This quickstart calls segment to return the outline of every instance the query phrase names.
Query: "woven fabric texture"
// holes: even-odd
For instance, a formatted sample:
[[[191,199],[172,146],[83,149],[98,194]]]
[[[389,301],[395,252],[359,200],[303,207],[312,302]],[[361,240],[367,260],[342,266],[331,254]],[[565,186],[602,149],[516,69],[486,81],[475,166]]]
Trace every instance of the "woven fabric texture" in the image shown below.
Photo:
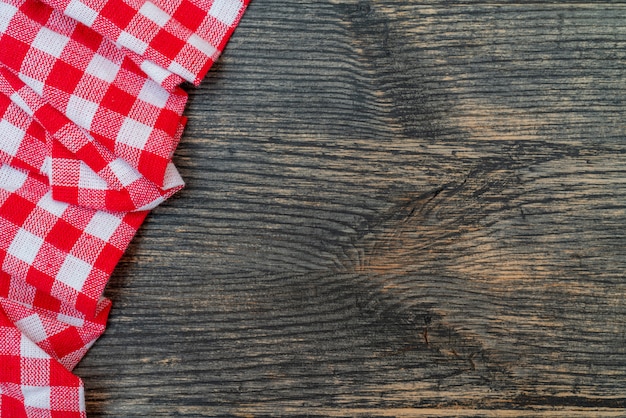
[[[222,51],[247,6],[248,0],[157,0],[0,0],[0,417],[82,417],[86,415],[83,382],[71,372],[98,337],[104,332],[111,302],[102,296],[108,279],[150,209],[159,204],[185,185],[171,160],[187,120],[183,114],[188,95],[178,86],[184,81],[198,85]]]

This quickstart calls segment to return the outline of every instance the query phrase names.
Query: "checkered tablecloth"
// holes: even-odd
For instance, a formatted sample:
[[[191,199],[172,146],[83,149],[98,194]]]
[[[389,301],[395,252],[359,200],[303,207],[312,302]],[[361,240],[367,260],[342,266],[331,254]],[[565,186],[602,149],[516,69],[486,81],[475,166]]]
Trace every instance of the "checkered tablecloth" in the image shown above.
[[[180,0],[150,1],[134,0],[0,0],[0,417],[85,417],[83,382],[70,371],[104,330],[111,302],[101,296],[107,280],[148,212],[184,186],[171,158],[184,130],[187,94],[179,86],[183,81],[198,84],[221,52],[242,15],[248,0]]]

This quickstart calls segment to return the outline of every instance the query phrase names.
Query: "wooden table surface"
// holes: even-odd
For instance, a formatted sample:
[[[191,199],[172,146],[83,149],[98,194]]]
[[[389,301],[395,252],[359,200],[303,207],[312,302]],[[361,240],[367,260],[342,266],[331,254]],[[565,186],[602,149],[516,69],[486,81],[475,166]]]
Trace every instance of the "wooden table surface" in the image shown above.
[[[108,330],[75,371],[85,380],[89,417],[232,416],[625,416],[626,405],[626,2],[435,1],[254,0],[221,59],[200,87],[191,91],[188,128],[174,158],[188,187],[150,215],[115,272],[106,293],[114,302]]]

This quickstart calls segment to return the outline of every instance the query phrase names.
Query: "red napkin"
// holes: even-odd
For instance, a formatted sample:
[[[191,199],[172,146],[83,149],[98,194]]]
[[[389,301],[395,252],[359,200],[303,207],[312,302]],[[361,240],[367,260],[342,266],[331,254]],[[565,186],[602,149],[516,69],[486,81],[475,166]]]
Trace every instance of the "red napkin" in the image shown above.
[[[198,84],[221,52],[242,15],[249,0],[168,1],[76,0],[0,0],[0,417],[85,417],[83,383],[71,370],[104,330],[111,302],[101,296],[111,273],[148,212],[184,186],[171,160],[187,119],[183,115],[187,95],[178,85],[184,81]]]

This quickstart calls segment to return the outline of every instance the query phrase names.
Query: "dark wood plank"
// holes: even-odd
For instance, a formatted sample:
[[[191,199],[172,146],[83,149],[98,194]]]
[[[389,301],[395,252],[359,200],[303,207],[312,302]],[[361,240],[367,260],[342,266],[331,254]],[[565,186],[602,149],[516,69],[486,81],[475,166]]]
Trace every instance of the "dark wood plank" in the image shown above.
[[[255,0],[211,76],[190,96],[188,129],[175,158],[189,187],[152,213],[121,263],[106,293],[115,303],[107,332],[76,370],[86,383],[90,416],[256,416],[260,415],[377,416],[536,416],[620,416],[626,407],[626,138],[626,5],[621,3],[469,2],[379,0],[375,2],[334,0],[310,2]]]

